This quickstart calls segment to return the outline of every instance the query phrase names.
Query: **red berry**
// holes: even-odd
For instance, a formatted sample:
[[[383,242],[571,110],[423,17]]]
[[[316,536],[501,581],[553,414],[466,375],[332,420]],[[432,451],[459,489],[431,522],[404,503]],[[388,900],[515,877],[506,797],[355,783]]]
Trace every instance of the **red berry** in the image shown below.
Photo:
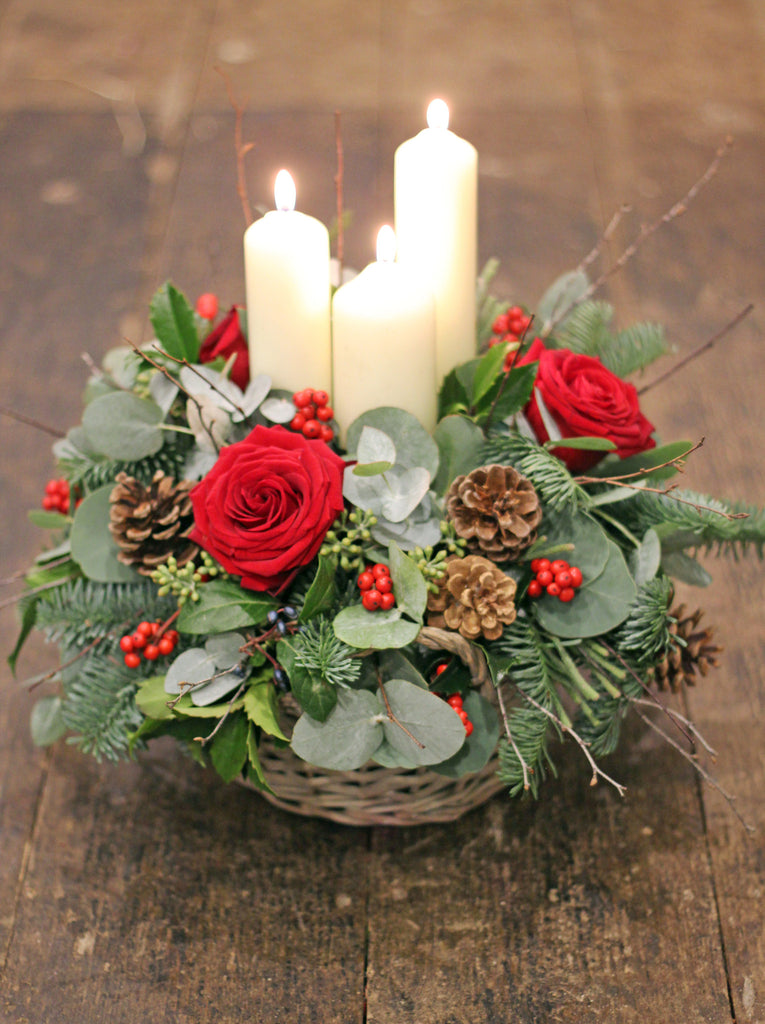
[[[329,402],[329,396],[327,392],[323,390],[317,390],[313,392],[313,401],[317,408],[327,406]]]
[[[448,662],[443,662],[438,664],[435,668],[435,675],[438,676],[444,672],[448,667]]]
[[[469,717],[467,712],[462,708],[456,710],[458,715],[463,722],[463,723],[467,722]]]
[[[562,571],[569,569],[569,563],[561,559],[557,559],[550,564],[550,569],[554,575]]]
[[[543,589],[541,585],[538,580],[534,579],[529,584],[527,591],[528,595],[532,598],[537,598],[541,596]]]
[[[132,642],[134,650],[143,650],[147,643],[147,639],[143,634],[139,632],[135,632],[131,637]]]
[[[362,598],[362,604],[365,609],[369,611],[377,611],[381,606],[382,595],[375,589],[371,589],[364,592]]]
[[[140,655],[132,652],[124,654],[124,662],[127,667],[132,669],[136,668],[140,665],[141,661]]]
[[[165,636],[160,639],[158,645],[159,654],[165,656],[171,654],[174,649],[175,645],[169,637]]]
[[[58,480],[51,479],[46,483],[45,488],[45,493],[49,495],[53,495],[58,493]]]
[[[553,573],[548,569],[544,569],[537,573],[537,581],[542,587],[546,587],[552,583],[554,579]]]
[[[388,576],[382,576],[377,578],[376,583],[377,590],[381,593],[391,593],[393,589],[393,584],[391,578]]]
[[[371,568],[372,575],[377,579],[390,576],[390,570],[388,566],[382,563],[376,563]]]
[[[67,480],[62,478],[55,481],[56,488],[57,492],[63,497],[68,497],[70,492],[69,484]]]
[[[328,422],[332,420],[334,416],[334,412],[331,406],[325,405],[327,406],[318,406],[316,409],[316,418],[321,422]]]
[[[458,693],[453,693],[446,698],[446,702],[453,708],[456,710],[462,709],[463,705],[463,700],[462,696]]]
[[[558,596],[560,601],[564,602],[568,602],[574,599],[575,594],[575,590],[570,587],[564,587],[560,592]]]
[[[537,558],[531,560],[530,565],[530,569],[535,575],[542,567],[540,564],[543,559]]]
[[[578,588],[581,584],[583,579],[581,571],[578,567],[572,566],[570,569],[571,580],[571,584],[574,588]]]
[[[557,597],[561,594],[561,589],[556,582],[552,582],[546,587],[546,591],[549,596]]]
[[[365,591],[371,590],[375,584],[375,579],[371,571],[364,571],[359,577],[357,583],[360,590]]]
[[[464,723],[465,728],[466,736],[470,736],[474,730],[473,724],[470,720],[466,720]]]
[[[165,637],[171,640],[174,646],[178,643],[180,637],[179,633],[175,630],[169,630],[165,633]]]
[[[156,624],[148,621],[141,621],[136,628],[136,632],[148,637],[152,636],[156,629]]]
[[[322,423],[321,426],[319,437],[320,440],[328,443],[332,441],[334,437],[334,430],[326,424]]]
[[[321,425],[317,419],[308,419],[305,423],[302,429],[303,436],[307,439],[316,439],[320,437],[321,431]]]
[[[151,661],[155,660],[159,657],[160,653],[159,647],[155,644],[152,643],[147,645],[144,650],[143,653],[144,658]]]
[[[293,394],[293,402],[297,408],[310,403],[312,399],[313,393],[313,389],[304,389]]]
[[[383,611],[390,610],[395,604],[395,597],[393,593],[380,593],[380,606]]]
[[[555,575],[555,582],[562,588],[566,588],[572,586],[572,578],[571,573],[568,569],[557,572]]]
[[[59,503],[56,497],[50,494],[46,494],[42,499],[41,504],[43,509],[50,511],[58,509],[58,505]]]
[[[535,559],[537,563],[537,569],[533,571],[538,573],[550,569],[551,565],[550,560],[545,558]]]
[[[317,409],[314,403],[310,402],[297,407],[298,413],[304,416],[306,420],[308,420],[316,418]]]
[[[196,304],[196,311],[202,319],[213,320],[217,315],[219,306],[217,296],[212,293],[204,293],[198,297]]]
[[[301,432],[306,422],[306,417],[300,413],[296,413],[296,414],[291,420],[289,425],[292,430],[296,431]]]
[[[131,635],[125,635],[120,639],[119,644],[121,650],[125,653],[131,653],[133,650],[133,643]]]

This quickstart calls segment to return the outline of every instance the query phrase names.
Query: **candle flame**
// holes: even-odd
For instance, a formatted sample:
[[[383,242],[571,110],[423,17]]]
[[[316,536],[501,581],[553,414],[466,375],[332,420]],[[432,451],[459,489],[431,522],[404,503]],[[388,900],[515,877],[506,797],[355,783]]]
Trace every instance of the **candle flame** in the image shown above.
[[[427,123],[430,128],[447,129],[449,124],[449,109],[447,104],[441,99],[434,99],[427,108]]]
[[[275,203],[277,210],[288,212],[295,210],[296,196],[296,188],[292,177],[287,170],[283,169],[278,172],[276,177],[274,190],[275,198]]]
[[[395,261],[397,243],[394,231],[389,225],[385,225],[380,228],[377,238],[377,261],[389,263]]]

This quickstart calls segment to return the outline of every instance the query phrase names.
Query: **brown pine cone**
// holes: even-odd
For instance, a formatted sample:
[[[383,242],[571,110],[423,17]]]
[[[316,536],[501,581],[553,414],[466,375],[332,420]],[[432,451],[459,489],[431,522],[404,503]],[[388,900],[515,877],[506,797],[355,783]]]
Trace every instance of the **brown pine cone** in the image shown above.
[[[438,594],[428,593],[428,625],[439,628],[446,628],[458,632],[467,639],[474,640],[482,636],[489,641],[501,637],[504,625],[510,625],[516,618],[514,599],[516,591],[516,582],[488,559],[475,555],[468,555],[463,558],[452,558],[446,561],[446,573],[442,580]]]
[[[486,556],[496,563],[514,560],[535,540],[542,515],[541,504],[531,482],[510,466],[492,465],[478,468],[453,480],[446,497],[446,514],[453,521],[457,535],[467,540],[469,549]]]
[[[119,548],[118,558],[122,563],[134,566],[141,575],[148,575],[171,555],[175,557],[180,568],[198,553],[199,547],[187,538],[194,524],[192,507],[189,492],[193,485],[192,481],[175,482],[158,469],[149,487],[145,487],[137,480],[122,472],[116,478],[117,483],[110,495],[110,531]]]
[[[698,629],[703,613],[701,609],[696,609],[691,615],[686,615],[686,605],[680,605],[673,609],[670,614],[676,621],[670,627],[670,632],[681,639],[685,643],[673,642],[665,654],[651,670],[651,675],[658,689],[676,692],[684,686],[695,686],[697,670],[702,676],[706,676],[709,667],[718,667],[717,655],[722,652],[722,648],[712,642],[713,632],[711,628]]]

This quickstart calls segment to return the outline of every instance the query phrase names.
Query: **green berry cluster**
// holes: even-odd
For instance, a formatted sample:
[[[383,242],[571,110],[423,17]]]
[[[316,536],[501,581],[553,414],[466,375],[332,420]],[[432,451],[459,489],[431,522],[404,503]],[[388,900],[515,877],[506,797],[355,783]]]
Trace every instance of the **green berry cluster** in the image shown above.
[[[364,552],[372,540],[371,529],[377,522],[376,516],[370,511],[355,509],[350,512],[344,511],[327,534],[320,550],[321,556],[338,558],[340,566],[345,572],[354,572],[365,564]]]
[[[446,560],[449,555],[463,556],[466,550],[467,543],[464,539],[457,536],[452,521],[443,520],[440,525],[443,540],[437,544],[438,551],[433,545],[426,548],[416,547],[411,553],[413,559],[425,578],[429,590],[436,594],[439,589],[439,583],[444,577],[446,573]]]
[[[177,597],[179,606],[183,606],[188,599],[196,603],[200,598],[198,586],[213,577],[227,575],[205,550],[200,552],[201,565],[197,566],[193,559],[180,568],[174,556],[170,556],[165,563],[157,567],[151,574],[151,578],[159,587],[158,593],[160,597],[171,593]]]

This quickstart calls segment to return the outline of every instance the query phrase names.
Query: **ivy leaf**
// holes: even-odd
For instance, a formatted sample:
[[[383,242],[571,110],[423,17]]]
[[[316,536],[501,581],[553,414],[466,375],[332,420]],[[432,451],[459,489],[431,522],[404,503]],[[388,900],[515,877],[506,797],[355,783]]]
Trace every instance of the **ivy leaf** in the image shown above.
[[[620,549],[614,542],[608,540],[608,556],[602,572],[595,578],[586,579],[571,602],[563,603],[556,598],[545,595],[535,604],[537,618],[542,627],[556,636],[573,639],[601,635],[616,627],[626,618],[637,595],[637,589]]]
[[[244,589],[231,580],[213,580],[198,587],[199,601],[186,603],[181,610],[176,626],[179,632],[191,634],[207,634],[235,630],[264,623],[270,610],[277,607],[277,602],[262,594]]]
[[[474,727],[471,735],[467,736],[463,745],[458,752],[446,761],[433,766],[434,771],[452,778],[458,778],[464,775],[482,770],[488,762],[496,748],[500,732],[500,725],[498,715],[492,704],[475,691],[471,691],[464,697],[463,706]]]
[[[327,769],[348,771],[357,769],[366,763],[376,751],[383,739],[382,704],[378,695],[366,690],[343,690],[338,693],[337,705],[324,722],[319,722],[305,713],[299,718],[294,728],[291,745],[298,757],[311,764]]]
[[[275,688],[269,681],[255,683],[249,686],[244,696],[244,708],[248,718],[257,726],[270,735],[288,741],[279,724],[277,714],[277,701]]]
[[[450,415],[440,420],[433,435],[439,450],[439,470],[432,484],[433,490],[440,495],[445,494],[452,481],[458,476],[470,472],[479,462],[480,454],[485,442],[483,432],[476,424],[466,417],[458,415]]]
[[[394,721],[387,717],[383,722],[384,735],[388,743],[416,765],[432,765],[448,759],[458,751],[465,741],[464,725],[448,704],[435,695],[405,680],[395,679],[383,685]]]
[[[114,486],[110,484],[89,494],[81,503],[76,510],[70,536],[72,556],[87,577],[98,582],[109,583],[137,583],[141,578],[133,568],[122,564],[117,557],[119,550],[108,529],[110,510],[109,497]]]
[[[199,354],[200,342],[197,331],[194,311],[183,294],[169,282],[165,282],[155,293],[150,303],[150,319],[157,339],[165,352],[176,359],[186,360],[190,363],[196,363]]]
[[[369,612],[360,605],[343,608],[333,622],[335,634],[339,639],[350,646],[362,649],[373,648],[380,650],[390,648],[400,648],[414,642],[421,628],[420,624],[402,618],[401,608],[395,607],[388,611]]]
[[[249,722],[245,715],[236,713],[229,716],[224,722],[213,738],[210,750],[210,757],[213,765],[218,773],[225,782],[230,782],[241,773],[248,758],[248,748]]]
[[[158,452],[164,444],[165,435],[160,426],[164,418],[163,410],[154,402],[128,392],[119,391],[101,396],[87,405],[83,413],[82,426],[90,446],[93,450],[110,458],[122,461],[138,461]]]
[[[412,619],[416,622],[421,623],[427,602],[427,585],[421,572],[415,563],[395,544],[391,544],[389,550],[389,567],[396,597],[396,605],[402,614]]]
[[[33,707],[30,719],[30,730],[33,743],[37,746],[44,747],[56,742],[68,730],[62,718],[62,700],[60,696],[47,696],[38,700]]]
[[[336,562],[332,556],[320,556],[317,571],[306,595],[299,617],[300,622],[306,622],[317,615],[329,610],[334,606],[336,598],[336,586],[335,582]]]

